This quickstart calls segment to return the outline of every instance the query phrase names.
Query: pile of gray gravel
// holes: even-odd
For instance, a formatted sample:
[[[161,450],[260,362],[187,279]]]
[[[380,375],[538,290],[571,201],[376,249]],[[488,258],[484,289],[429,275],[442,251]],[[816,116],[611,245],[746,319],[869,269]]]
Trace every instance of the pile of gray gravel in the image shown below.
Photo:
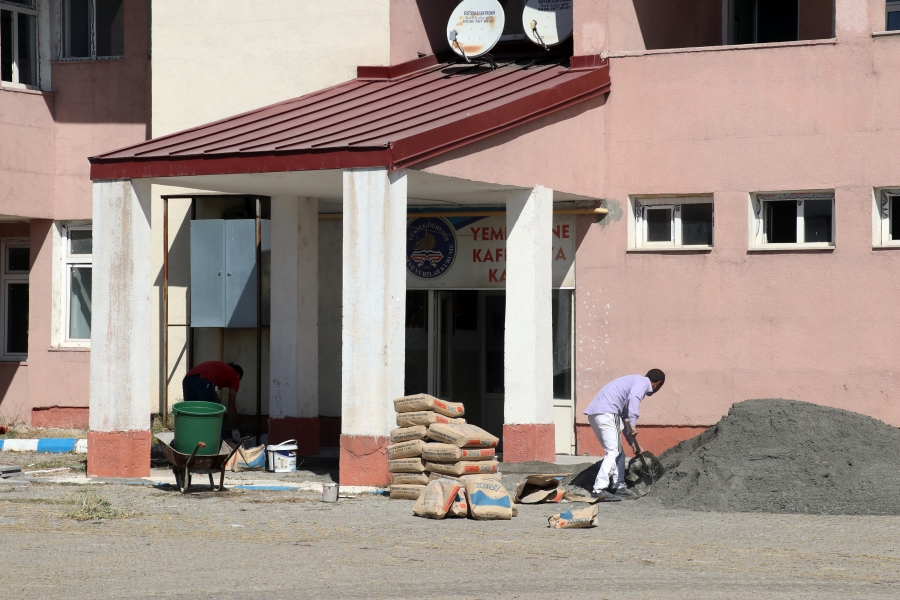
[[[868,416],[809,403],[788,400],[764,399],[734,403],[726,417],[697,437],[685,441],[667,451],[659,458],[666,473],[647,490],[645,499],[669,507],[707,511],[830,514],[837,515],[900,515],[900,430]]]

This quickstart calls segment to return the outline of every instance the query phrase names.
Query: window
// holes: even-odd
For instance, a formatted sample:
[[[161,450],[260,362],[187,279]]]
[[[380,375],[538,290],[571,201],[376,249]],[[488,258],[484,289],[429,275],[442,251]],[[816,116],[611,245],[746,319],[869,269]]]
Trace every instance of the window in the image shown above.
[[[765,248],[774,249],[799,246],[811,248],[829,248],[834,246],[834,194],[830,192],[792,193],[758,194],[752,199],[753,211],[751,238],[751,248]]]
[[[634,201],[634,242],[629,246],[633,249],[707,249],[713,246],[713,206],[712,199],[708,197],[676,197],[659,199],[638,199]]]
[[[0,348],[0,359],[18,361],[27,360],[28,344],[29,306],[29,284],[30,256],[29,239],[4,239],[0,245],[2,249],[3,264],[0,273],[0,286],[2,293],[0,300],[2,307],[2,348]]]
[[[896,1],[892,1],[888,0],[886,3],[886,31],[893,31],[900,30],[900,0]]]
[[[37,13],[35,9],[35,0],[0,0],[0,80],[10,83],[31,86],[38,86],[37,65]]]
[[[63,271],[65,296],[65,314],[63,338],[67,346],[88,346],[90,341],[92,305],[92,231],[90,225],[76,225],[68,224],[63,226],[63,246],[64,267]]]
[[[876,210],[877,224],[873,241],[875,245],[886,246],[900,246],[900,189],[889,189],[876,192]]]
[[[124,56],[124,0],[62,0],[62,57],[87,59]]]
[[[776,42],[795,41],[799,39],[799,2],[794,0],[730,0],[729,6],[730,12],[729,35],[730,43],[735,44],[769,43]]]

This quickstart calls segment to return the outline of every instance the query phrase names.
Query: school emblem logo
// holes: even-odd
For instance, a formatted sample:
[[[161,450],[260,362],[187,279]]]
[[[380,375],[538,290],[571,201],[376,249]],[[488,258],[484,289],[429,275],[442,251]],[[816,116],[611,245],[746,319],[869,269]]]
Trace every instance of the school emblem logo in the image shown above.
[[[406,248],[407,252],[407,268],[414,275],[423,279],[432,279],[440,276],[448,270],[454,261],[456,250],[456,237],[452,226],[445,219],[420,217],[412,219],[407,226]]]

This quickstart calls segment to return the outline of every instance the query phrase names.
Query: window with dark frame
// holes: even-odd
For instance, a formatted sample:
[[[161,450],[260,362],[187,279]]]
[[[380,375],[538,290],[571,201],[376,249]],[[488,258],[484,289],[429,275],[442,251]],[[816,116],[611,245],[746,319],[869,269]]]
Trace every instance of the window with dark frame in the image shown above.
[[[27,360],[28,346],[30,249],[28,240],[4,240],[2,244],[3,257],[2,282],[2,303],[3,318],[1,355],[3,360]]]
[[[62,25],[62,58],[85,59],[124,57],[124,0],[61,0],[63,4],[61,13]]]
[[[35,7],[35,0],[0,0],[0,81],[29,86],[38,86],[37,25],[37,13]]]
[[[886,1],[886,31],[896,31],[900,30],[900,0],[896,1]]]

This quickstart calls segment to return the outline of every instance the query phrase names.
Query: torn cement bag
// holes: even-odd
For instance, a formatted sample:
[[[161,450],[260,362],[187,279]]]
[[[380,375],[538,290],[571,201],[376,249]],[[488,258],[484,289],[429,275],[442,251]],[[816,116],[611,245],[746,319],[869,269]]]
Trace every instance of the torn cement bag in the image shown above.
[[[425,439],[428,428],[422,425],[398,428],[391,431],[391,444],[421,439]]]
[[[494,448],[498,445],[499,439],[481,428],[471,424],[455,424],[433,423],[428,428],[427,435],[428,439],[460,447],[487,448]]]
[[[407,458],[389,460],[388,464],[390,473],[422,473],[426,470],[424,463],[421,458],[417,457]]]
[[[447,479],[437,479],[428,484],[417,500],[413,508],[414,515],[427,518],[440,519],[445,517],[455,499],[461,487],[460,482]]]
[[[423,446],[421,456],[426,460],[436,462],[456,462],[462,460],[476,461],[481,460],[491,460],[495,459],[495,450],[492,448],[460,448],[452,444],[440,443],[428,443]]]
[[[477,520],[510,520],[512,516],[512,505],[510,496],[502,483],[492,478],[472,477],[466,479],[465,486],[466,494],[469,506],[470,515]]]
[[[409,427],[419,425],[426,426],[437,423],[446,424],[466,424],[465,419],[457,419],[444,416],[432,411],[416,411],[418,412],[397,413],[396,422],[399,427]]]
[[[468,504],[465,493],[464,487],[461,485],[454,500],[451,504],[446,516],[457,517],[468,517]]]
[[[226,469],[230,469],[232,472],[236,472],[252,470],[260,470],[265,468],[265,445],[247,449],[241,449],[233,455],[226,464]],[[229,442],[229,446],[233,448],[235,444]]]
[[[390,460],[396,459],[414,457],[418,457],[422,455],[423,448],[427,444],[422,440],[413,440],[389,445],[387,449],[388,457]]]
[[[528,504],[551,503],[559,503],[565,496],[565,491],[558,479],[554,477],[543,475],[530,475],[520,482],[513,495],[513,501],[516,503]]]
[[[415,395],[402,397],[394,400],[395,412],[402,413],[420,411],[432,411],[448,417],[462,417],[464,414],[464,407],[462,403],[450,402],[438,399],[426,394],[417,394]]]
[[[469,474],[489,474],[496,473],[498,468],[498,463],[494,460],[488,461],[461,461],[454,463],[442,463],[426,462],[425,469],[427,471],[449,475],[458,476]]]
[[[428,476],[424,473],[392,473],[391,478],[392,476],[391,482],[395,485],[407,484],[420,485],[427,485],[430,480]]]
[[[426,487],[427,486],[421,485],[401,484],[399,485],[391,485],[389,495],[390,499],[402,499],[417,500]]]
[[[598,514],[598,506],[594,505],[581,509],[571,510],[551,516],[548,520],[548,527],[560,529],[569,528],[587,528],[596,527],[596,523]]]

